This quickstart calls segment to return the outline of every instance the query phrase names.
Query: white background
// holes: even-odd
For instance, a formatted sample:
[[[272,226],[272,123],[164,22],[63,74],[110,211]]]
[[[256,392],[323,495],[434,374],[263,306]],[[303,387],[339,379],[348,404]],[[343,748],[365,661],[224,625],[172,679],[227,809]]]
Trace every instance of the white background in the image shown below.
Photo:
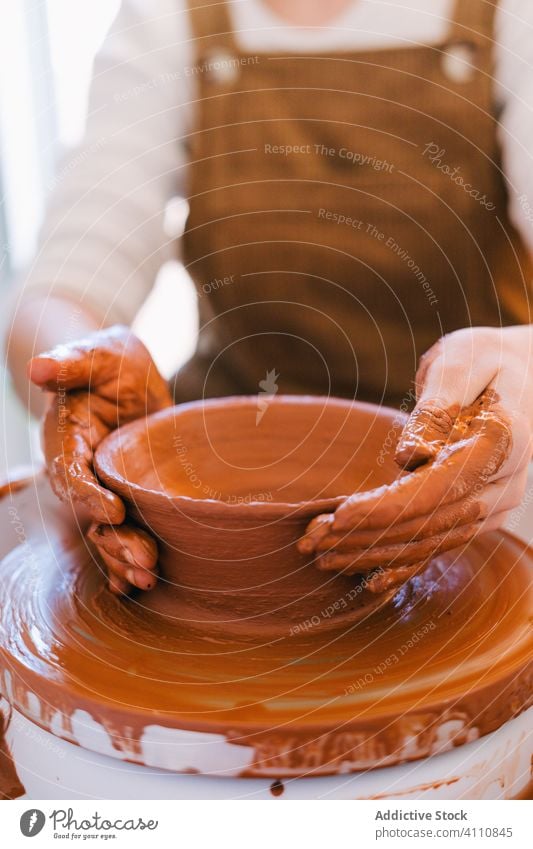
[[[440,803],[355,802],[304,802],[264,806],[263,802],[119,802],[35,802],[34,806],[48,815],[55,809],[72,809],[77,820],[92,816],[96,812],[113,820],[127,817],[160,820],[156,831],[119,832],[117,838],[109,840],[76,838],[67,840],[55,838],[49,820],[34,841],[21,835],[19,825],[20,815],[31,807],[25,802],[4,802],[0,809],[1,845],[7,847],[43,847],[68,845],[168,847],[186,847],[190,849],[284,849],[324,849],[334,847],[345,849],[368,849],[372,847],[406,847],[410,849],[448,847],[516,847],[523,849],[531,847],[531,805],[523,802],[483,802],[447,803],[445,807]],[[376,829],[439,828],[484,828],[489,827],[511,827],[514,835],[508,838],[483,837],[407,839],[376,839]],[[432,821],[382,822],[376,820],[376,813],[395,810],[429,812],[435,813],[444,809],[448,813],[466,811],[467,821]]]

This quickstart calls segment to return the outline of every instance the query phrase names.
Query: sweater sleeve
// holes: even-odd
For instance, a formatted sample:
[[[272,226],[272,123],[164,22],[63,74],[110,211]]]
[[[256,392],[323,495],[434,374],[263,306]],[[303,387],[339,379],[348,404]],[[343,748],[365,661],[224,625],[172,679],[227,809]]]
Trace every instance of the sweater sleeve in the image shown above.
[[[184,145],[191,105],[185,70],[192,59],[186,9],[181,1],[161,0],[155,5],[139,0],[125,1],[95,63],[84,142],[60,164],[51,192],[37,256],[21,282],[24,290],[53,295],[67,295],[91,309],[103,322],[130,322],[150,291],[161,264],[173,255],[174,239],[165,233],[164,213],[167,202],[182,191],[186,161]]]
[[[502,152],[502,164],[508,187],[510,218],[522,236],[526,245],[533,251],[533,156],[531,148],[531,140],[533,136],[533,5],[530,0],[501,0],[497,10],[496,25],[496,76],[497,94],[501,107],[499,136]]]

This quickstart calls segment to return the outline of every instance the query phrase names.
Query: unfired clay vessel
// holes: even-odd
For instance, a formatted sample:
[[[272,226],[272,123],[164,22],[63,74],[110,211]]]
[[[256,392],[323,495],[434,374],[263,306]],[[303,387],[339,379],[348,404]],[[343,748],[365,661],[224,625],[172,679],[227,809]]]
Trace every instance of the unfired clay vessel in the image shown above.
[[[391,603],[353,625],[325,635],[312,621],[295,637],[247,640],[199,631],[146,608],[147,593],[126,599],[109,592],[105,571],[88,548],[84,527],[74,524],[71,509],[58,500],[43,477],[0,499],[0,691],[7,701],[0,704],[0,794],[18,796],[26,790],[33,799],[72,795],[112,798],[120,772],[122,791],[130,798],[208,798],[278,793],[282,781],[288,798],[511,798],[530,796],[531,712],[533,701],[533,653],[531,619],[533,604],[533,550],[503,531],[484,534],[462,550],[439,555],[418,577],[401,587]]]
[[[346,495],[393,481],[399,472],[393,461],[394,443],[403,421],[398,411],[337,399],[283,396],[274,398],[238,397],[191,403],[168,409],[119,429],[106,438],[96,452],[95,467],[99,478],[126,501],[129,516],[156,537],[160,553],[160,578],[155,589],[142,598],[143,605],[192,628],[227,634],[264,636],[296,634],[310,620],[320,629],[344,627],[386,603],[395,591],[377,596],[366,589],[361,577],[319,571],[311,560],[298,552],[295,544],[314,515],[333,511]]]

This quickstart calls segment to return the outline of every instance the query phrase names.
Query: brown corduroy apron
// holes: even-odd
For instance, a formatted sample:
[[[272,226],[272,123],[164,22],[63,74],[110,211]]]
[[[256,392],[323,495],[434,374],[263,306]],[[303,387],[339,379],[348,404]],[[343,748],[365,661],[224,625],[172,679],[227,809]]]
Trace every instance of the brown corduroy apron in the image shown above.
[[[418,357],[444,333],[467,325],[499,326],[530,321],[528,290],[532,276],[529,257],[507,214],[507,195],[501,168],[493,90],[493,6],[482,0],[458,0],[445,42],[436,45],[312,55],[243,53],[233,34],[226,4],[190,0],[197,65],[190,69],[198,84],[197,124],[190,138],[189,215],[184,236],[184,261],[197,286],[200,311],[200,338],[197,354],[176,376],[176,400],[261,390],[328,394],[399,404],[409,398]],[[461,64],[459,50],[469,57],[469,64]]]

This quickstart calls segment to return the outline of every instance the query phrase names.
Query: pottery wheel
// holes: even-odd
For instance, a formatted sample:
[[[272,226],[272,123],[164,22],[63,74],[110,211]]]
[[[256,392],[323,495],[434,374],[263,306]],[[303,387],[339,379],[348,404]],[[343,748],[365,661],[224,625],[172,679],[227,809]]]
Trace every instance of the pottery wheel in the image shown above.
[[[116,750],[143,764],[142,737],[147,726],[221,736],[227,743],[254,751],[244,772],[249,775],[285,775],[347,772],[420,758],[469,741],[494,730],[533,702],[532,550],[507,533],[488,533],[464,550],[436,558],[423,574],[406,583],[387,607],[344,631],[321,634],[310,621],[296,634],[263,643],[194,636],[183,626],[169,624],[143,606],[143,595],[124,601],[107,592],[104,576],[69,512],[56,501],[44,479],[36,479],[20,491],[13,491],[0,501],[1,556],[0,579],[0,687],[20,712],[62,737],[74,740],[71,718],[80,709],[107,730]],[[224,774],[227,747],[213,746],[204,771]]]

